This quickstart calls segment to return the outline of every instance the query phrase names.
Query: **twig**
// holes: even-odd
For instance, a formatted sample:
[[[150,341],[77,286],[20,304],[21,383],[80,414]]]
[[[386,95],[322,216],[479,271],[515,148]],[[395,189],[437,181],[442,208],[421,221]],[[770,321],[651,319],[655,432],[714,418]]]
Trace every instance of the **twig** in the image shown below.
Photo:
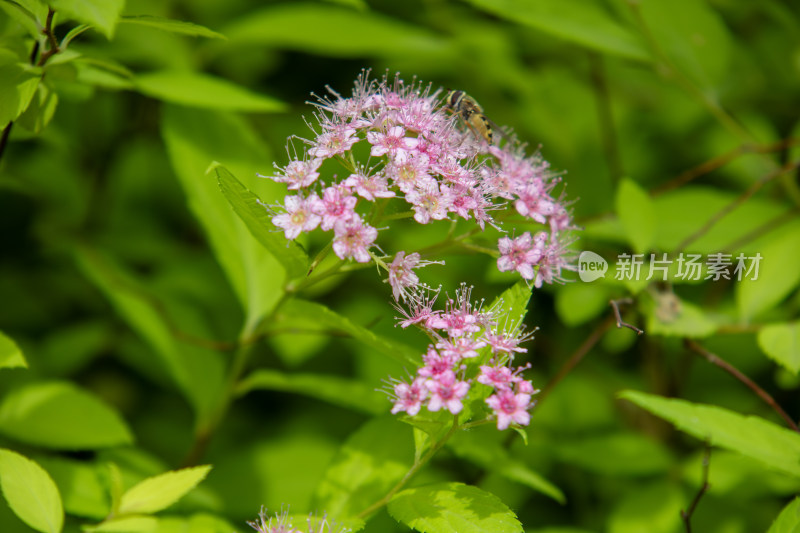
[[[687,533],[691,533],[691,518],[700,500],[710,487],[708,481],[711,449],[710,444],[706,441],[702,465],[702,482],[701,486],[690,505],[688,511],[681,510],[681,516]]]
[[[534,409],[538,408],[542,402],[550,393],[572,370],[597,343],[610,328],[614,324],[615,318],[609,315],[590,335],[584,342],[570,357],[561,367],[557,373],[543,388],[537,396],[537,401]]]
[[[694,242],[709,231],[720,220],[748,200],[765,185],[770,181],[783,174],[792,171],[800,166],[800,160],[789,162],[777,169],[768,173],[751,185],[747,190],[734,200],[712,216],[701,228],[681,242],[675,250],[676,254],[685,250],[687,246]]]
[[[800,139],[789,138],[774,143],[765,145],[749,143],[745,143],[738,146],[735,149],[706,161],[697,166],[685,171],[673,179],[651,190],[651,195],[654,197],[687,184],[695,179],[722,167],[742,155],[750,153],[755,153],[760,154],[783,151],[792,146],[800,145]]]
[[[61,51],[60,50],[57,40],[53,31],[52,24],[55,12],[53,8],[49,8],[46,20],[45,26],[41,32],[46,36],[49,47],[40,55],[38,62],[35,64],[38,66],[43,66],[49,59],[51,57]]]
[[[643,335],[644,330],[638,328],[622,320],[621,315],[619,308],[619,305],[622,304],[628,305],[633,303],[633,300],[629,298],[625,298],[621,299],[615,300],[610,300],[609,303],[612,306],[616,320],[616,324],[618,329],[624,327],[628,328],[634,331],[639,335]]]
[[[741,382],[756,394],[768,405],[785,420],[788,426],[796,432],[800,432],[800,428],[798,426],[781,407],[770,394],[765,391],[748,377],[732,365],[706,349],[691,339],[684,339],[685,346],[711,363],[721,368]]]

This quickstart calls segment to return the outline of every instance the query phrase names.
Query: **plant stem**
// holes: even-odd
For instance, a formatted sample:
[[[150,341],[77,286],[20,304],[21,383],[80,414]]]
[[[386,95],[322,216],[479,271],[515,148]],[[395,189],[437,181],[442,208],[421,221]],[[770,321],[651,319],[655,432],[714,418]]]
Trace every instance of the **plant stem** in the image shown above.
[[[747,376],[732,365],[706,349],[691,339],[685,339],[684,343],[687,348],[704,358],[709,362],[719,367],[731,375],[746,386],[757,395],[781,417],[793,431],[800,432],[800,428],[775,400],[771,395],[764,390]]]
[[[708,481],[711,449],[710,444],[706,441],[702,465],[702,483],[700,488],[691,503],[688,511],[681,510],[681,516],[687,533],[691,533],[691,518],[700,500],[710,487]]]
[[[428,462],[459,428],[458,421],[458,415],[454,415],[453,423],[448,433],[430,447],[426,453],[415,462],[401,480],[382,498],[360,512],[357,516],[363,519],[387,504],[396,493],[403,488],[408,481]]]

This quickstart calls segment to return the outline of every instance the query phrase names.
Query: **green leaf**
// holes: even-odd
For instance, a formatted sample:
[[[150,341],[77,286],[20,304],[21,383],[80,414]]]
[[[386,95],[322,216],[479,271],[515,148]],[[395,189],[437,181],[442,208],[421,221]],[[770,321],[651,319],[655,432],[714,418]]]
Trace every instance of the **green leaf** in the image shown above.
[[[407,427],[390,416],[385,416],[368,421],[345,442],[317,488],[314,507],[324,509],[331,515],[340,519],[353,517],[381,498],[404,476],[411,466],[413,455],[411,437]]]
[[[488,431],[482,430],[473,431],[469,433],[458,433],[449,440],[447,445],[458,456],[482,467],[487,471],[501,476],[526,486],[547,496],[562,504],[566,502],[564,494],[558,487],[538,473],[532,470],[522,461],[512,458],[508,451],[498,440],[498,432],[492,427]]]
[[[28,367],[27,363],[22,352],[13,340],[1,332],[0,333],[0,368]]]
[[[250,373],[239,385],[236,394],[243,395],[253,390],[273,390],[291,392],[307,395],[337,405],[369,414],[377,415],[387,412],[389,404],[385,396],[360,382],[331,375],[297,374],[287,374],[271,370],[260,369]]]
[[[758,343],[762,351],[793,374],[797,375],[800,370],[800,322],[794,322],[792,323],[778,324],[766,326],[759,331],[758,336]]]
[[[169,374],[193,405],[200,418],[209,415],[223,387],[223,360],[219,353],[186,343],[179,342],[157,307],[155,298],[144,287],[119,265],[115,263],[108,257],[88,248],[76,247],[74,251],[78,263],[84,273],[108,298],[117,311],[137,333],[148,342],[163,362]]]
[[[532,288],[522,280],[506,290],[494,300],[489,308],[493,310],[499,311],[499,315],[509,320],[509,325],[523,320],[527,312],[527,306],[532,292]]]
[[[318,3],[293,2],[248,13],[241,19],[224,28],[223,32],[233,42],[287,48],[326,56],[359,58],[391,55],[404,56],[437,52],[445,47],[446,42],[430,31],[369,11],[357,11],[330,5],[322,5]],[[342,38],[342,31],[347,32],[347,38]],[[346,31],[348,27],[357,31]]]
[[[168,102],[195,107],[232,111],[259,112],[268,112],[285,111],[285,104],[271,97],[256,93],[223,79],[202,73],[179,70],[162,70],[139,75],[134,78],[134,86],[143,94]]]
[[[27,108],[19,117],[16,121],[16,125],[20,126],[35,134],[39,134],[50,121],[54,115],[58,102],[58,96],[56,92],[51,89],[45,84],[39,84],[36,93],[31,100]]]
[[[68,514],[100,520],[106,517],[110,511],[107,483],[100,467],[94,462],[54,456],[46,456],[38,459],[39,463],[47,470],[52,477],[62,497],[64,509]]]
[[[424,533],[484,533],[488,532],[523,533],[522,527],[516,516],[497,496],[473,486],[457,483],[441,483],[417,488],[405,490],[395,495],[387,506],[391,516],[415,530]]]
[[[645,253],[649,251],[654,241],[657,224],[653,205],[648,194],[635,182],[629,179],[624,179],[619,185],[616,196],[615,208],[628,240],[636,253]]]
[[[798,533],[800,530],[800,498],[796,498],[787,505],[773,523],[767,533]]]
[[[308,267],[308,256],[296,242],[287,240],[280,232],[276,232],[269,215],[258,197],[249,190],[232,174],[225,167],[217,166],[215,170],[221,191],[239,217],[245,224],[251,233],[284,267],[289,277],[294,278],[305,275]]]
[[[113,410],[94,396],[70,383],[65,382],[32,383],[10,392],[0,404],[0,433],[25,443],[54,449],[71,450],[94,449],[132,443],[133,438],[123,419]]]
[[[238,117],[224,113],[167,106],[162,121],[162,132],[173,168],[187,197],[191,210],[204,229],[214,254],[227,276],[246,313],[246,328],[252,328],[280,299],[285,278],[283,267],[252,235],[245,225],[236,215],[220,190],[216,177],[206,172],[212,161],[221,161],[238,176],[249,190],[255,191],[267,204],[286,192],[280,185],[256,177],[257,171],[267,165],[271,158],[250,127]]]
[[[743,320],[749,321],[760,314],[772,308],[792,292],[800,282],[800,268],[796,268],[800,261],[800,223],[795,223],[786,227],[783,231],[776,235],[758,250],[761,258],[758,262],[758,276],[755,280],[754,276],[746,277],[736,283],[736,299],[739,313]],[[732,258],[735,265],[737,258]],[[750,266],[751,261],[745,263]]]
[[[203,513],[199,513],[188,517],[180,517],[176,516],[164,517],[159,518],[158,523],[158,533],[231,533],[237,531],[234,527],[224,519],[214,515]]]
[[[599,4],[590,0],[539,0],[535,1],[519,0],[467,0],[472,4],[489,12],[512,21],[598,51],[641,61],[650,61],[650,56],[641,39],[617,20]]]
[[[131,15],[120,18],[120,24],[131,24],[155,28],[173,33],[185,35],[218,39],[227,39],[224,35],[200,25],[189,22],[177,20],[151,15]]]
[[[666,447],[657,441],[636,433],[612,433],[581,438],[557,443],[554,450],[561,462],[599,474],[616,477],[629,476],[639,476],[644,477],[667,473],[673,466],[674,462]]]
[[[17,119],[28,107],[36,94],[37,88],[42,77],[41,69],[17,62],[16,54],[4,49],[0,49],[0,128],[4,128],[8,123]]]
[[[555,292],[555,308],[560,320],[568,326],[576,326],[587,322],[598,316],[605,310],[610,310],[609,303],[611,296],[607,287],[599,283],[571,283],[564,286]]]
[[[334,329],[347,334],[381,354],[396,360],[405,365],[410,365],[414,368],[420,364],[420,355],[418,350],[398,342],[381,337],[365,327],[352,323],[349,319],[318,303],[297,299],[292,299],[279,309],[267,328],[282,328],[286,322],[290,322],[295,318],[314,320],[321,331]]]
[[[124,0],[47,0],[56,12],[83,23],[89,24],[97,27],[108,39],[112,38],[121,12],[124,6]]]
[[[650,0],[637,4],[649,32],[657,42],[660,49],[677,68],[681,72],[703,87],[708,89],[727,80],[731,46],[731,38],[724,23],[708,2],[692,0]]]
[[[772,468],[800,478],[800,434],[784,428],[755,416],[746,416],[718,407],[691,403],[683,400],[666,398],[629,390],[621,392],[619,396],[630,401],[652,413],[673,423],[677,428],[698,438],[758,460]]]
[[[46,533],[58,533],[63,529],[64,513],[60,495],[55,484],[47,472],[33,461],[15,452],[5,449],[0,449],[0,487],[9,506],[18,517],[33,529]]]
[[[173,504],[203,480],[211,469],[211,465],[205,465],[172,471],[160,475],[145,479],[125,492],[122,496],[119,510],[120,514],[151,514],[162,510]]]

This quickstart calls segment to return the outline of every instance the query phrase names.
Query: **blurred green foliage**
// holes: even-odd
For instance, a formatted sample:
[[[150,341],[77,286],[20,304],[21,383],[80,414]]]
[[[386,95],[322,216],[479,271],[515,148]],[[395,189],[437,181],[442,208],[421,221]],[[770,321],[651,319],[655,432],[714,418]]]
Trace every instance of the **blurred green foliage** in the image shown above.
[[[101,522],[113,512],[131,515],[104,523],[116,531],[245,531],[261,506],[350,517],[379,498],[404,474],[414,452],[410,426],[383,415],[391,405],[375,390],[387,376],[402,376],[425,344],[423,336],[395,328],[389,290],[369,269],[331,278],[287,305],[267,324],[261,322],[284,298],[284,285],[298,267],[272,233],[252,229],[262,219],[239,220],[257,196],[269,204],[282,199],[284,187],[255,177],[287,162],[286,137],[307,135],[310,94],[347,93],[364,67],[468,91],[496,123],[507,125],[563,174],[577,219],[584,227],[575,250],[592,250],[610,260],[622,253],[762,254],[759,280],[640,282],[607,279],[534,290],[526,322],[540,328],[530,349],[535,384],[545,386],[583,342],[596,336],[583,362],[548,391],[523,439],[478,429],[452,440],[405,492],[363,524],[364,532],[447,531],[440,522],[422,524],[407,504],[409,497],[473,498],[476,512],[510,508],[529,532],[688,532],[680,516],[708,481],[691,519],[693,530],[710,533],[789,532],[799,527],[796,501],[769,527],[799,488],[800,437],[753,390],[690,350],[692,338],[760,385],[796,421],[800,415],[800,299],[799,184],[800,4],[786,0],[455,0],[284,2],[188,0],[0,0],[0,124],[4,129],[0,167],[0,443],[0,531],[59,531],[62,507],[65,532]],[[465,280],[489,302],[516,281],[476,255],[449,255],[430,281],[452,287]],[[623,317],[646,332],[612,329],[610,299],[634,298]],[[24,472],[27,487],[46,502],[38,513],[29,513],[13,471]],[[436,240],[426,226],[397,237],[397,244]],[[58,52],[44,33],[50,5]],[[652,395],[673,396],[714,407],[669,403]],[[206,469],[164,473],[197,463],[214,465],[205,480]],[[484,532],[517,526],[477,521]],[[713,444],[705,480],[703,439]],[[154,486],[164,489],[149,503],[139,502]],[[355,472],[373,476],[371,486],[358,485]],[[778,436],[761,446],[761,426]],[[675,423],[692,438],[633,404]]]

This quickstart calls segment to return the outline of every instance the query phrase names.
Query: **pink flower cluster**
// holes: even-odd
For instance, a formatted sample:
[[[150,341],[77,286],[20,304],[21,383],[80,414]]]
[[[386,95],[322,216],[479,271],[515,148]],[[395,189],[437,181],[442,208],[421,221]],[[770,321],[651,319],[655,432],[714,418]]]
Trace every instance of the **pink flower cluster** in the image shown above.
[[[307,520],[307,529],[294,528],[291,518],[288,515],[288,511],[283,509],[281,513],[276,513],[274,517],[267,517],[266,511],[262,506],[257,521],[246,522],[259,533],[349,533],[352,529],[340,527],[329,521],[324,515],[322,519],[316,520],[309,516]]]
[[[565,255],[566,235],[575,227],[566,203],[552,194],[559,181],[539,154],[525,156],[524,146],[509,136],[502,145],[492,145],[465,126],[459,116],[447,107],[439,91],[397,79],[370,80],[367,73],[361,73],[351,97],[345,98],[331,90],[332,98],[320,98],[316,105],[314,137],[303,141],[303,148],[288,164],[269,177],[296,192],[285,197],[283,204],[272,207],[273,223],[284,231],[287,240],[317,229],[333,232],[333,249],[338,257],[364,263],[374,259],[381,266],[388,269],[371,251],[375,246],[383,208],[367,209],[366,204],[404,201],[409,205],[415,221],[421,224],[448,219],[474,220],[483,231],[487,223],[499,229],[511,206],[522,216],[547,227],[533,238],[528,232],[513,241],[507,237],[500,239],[498,269],[515,271],[538,286],[560,280],[561,269],[572,268]],[[328,161],[347,172],[339,179]],[[396,299],[406,294],[391,282]],[[407,279],[400,285],[413,290]],[[321,175],[329,176],[327,183],[322,180]]]
[[[424,364],[410,382],[396,382],[392,392],[393,407],[391,413],[405,412],[411,416],[418,415],[423,405],[433,412],[445,409],[455,415],[463,409],[463,402],[476,382],[493,388],[493,393],[485,401],[497,419],[497,429],[504,430],[511,424],[528,425],[530,419],[529,410],[532,406],[532,397],[536,392],[531,381],[525,380],[520,375],[530,364],[513,368],[514,354],[528,351],[518,345],[532,337],[519,326],[509,332],[499,329],[499,316],[491,310],[484,311],[481,305],[473,305],[470,301],[471,290],[463,285],[454,298],[448,299],[444,310],[432,310],[438,293],[426,298],[421,288],[417,296],[409,299],[412,303],[408,311],[401,309],[406,318],[399,324],[404,328],[416,323],[435,340],[423,357]],[[470,378],[465,377],[472,370],[477,370],[477,376]]]

